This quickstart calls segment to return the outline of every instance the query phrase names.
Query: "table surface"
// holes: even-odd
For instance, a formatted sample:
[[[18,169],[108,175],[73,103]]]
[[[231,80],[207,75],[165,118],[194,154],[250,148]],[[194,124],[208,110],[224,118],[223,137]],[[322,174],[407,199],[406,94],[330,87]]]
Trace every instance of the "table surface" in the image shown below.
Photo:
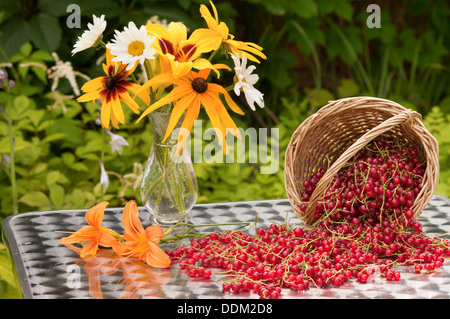
[[[222,294],[221,281],[225,276],[214,269],[210,280],[189,277],[176,263],[168,269],[155,269],[134,258],[123,259],[115,256],[111,249],[101,250],[97,256],[83,260],[72,250],[59,243],[59,239],[68,235],[60,231],[75,231],[87,224],[84,217],[86,210],[64,210],[60,211],[30,212],[8,217],[3,222],[3,235],[9,249],[24,298],[42,299],[97,298],[113,299],[126,298],[162,298],[166,299],[237,298],[251,299],[260,297],[255,293],[251,292],[239,294]],[[322,289],[312,288],[306,291],[298,292],[284,288],[280,296],[285,299],[296,298],[381,298],[386,299],[397,298],[401,299],[424,298],[450,298],[450,262],[446,260],[441,270],[431,274],[418,274],[413,272],[412,267],[399,268],[402,273],[401,281],[389,282],[377,274],[364,285],[351,280],[339,287]],[[268,225],[273,222],[285,223],[288,217],[290,224],[300,224],[287,199],[274,200],[252,201],[196,205],[190,213],[190,222],[197,225],[215,223],[254,222],[257,214],[258,223]],[[423,228],[429,236],[450,233],[450,199],[435,195],[421,215]],[[106,208],[103,226],[122,232],[121,217],[122,208]],[[139,208],[142,222],[145,228],[148,224],[148,214],[145,209]],[[198,231],[212,232],[218,228],[206,227]],[[231,226],[223,226],[222,230],[235,229]]]

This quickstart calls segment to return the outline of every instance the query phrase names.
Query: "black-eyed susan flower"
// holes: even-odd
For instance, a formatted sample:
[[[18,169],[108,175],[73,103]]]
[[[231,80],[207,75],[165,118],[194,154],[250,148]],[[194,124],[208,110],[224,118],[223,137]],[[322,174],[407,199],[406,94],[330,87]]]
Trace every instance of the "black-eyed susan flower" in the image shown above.
[[[121,103],[122,100],[134,113],[139,114],[139,106],[134,99],[136,94],[148,105],[151,101],[148,93],[141,90],[141,86],[126,80],[129,75],[133,73],[138,64],[137,61],[132,69],[126,71],[126,65],[112,61],[113,57],[109,49],[106,49],[106,64],[103,64],[103,69],[107,76],[101,76],[89,81],[83,85],[81,89],[85,94],[79,97],[76,101],[85,102],[103,99],[100,116],[102,127],[109,128],[110,121],[116,129],[119,123],[125,124],[125,118]],[[130,92],[133,93],[133,97],[130,96]]]
[[[151,105],[145,110],[137,121],[138,122],[150,113],[169,103],[174,103],[174,105],[164,139],[165,140],[169,137],[182,115],[186,112],[178,137],[177,149],[175,154],[178,155],[181,151],[193,126],[195,120],[198,118],[201,106],[204,108],[216,133],[218,141],[226,153],[228,152],[226,146],[226,135],[228,131],[240,139],[241,137],[236,125],[228,113],[226,108],[220,97],[223,96],[229,108],[236,113],[243,115],[244,113],[232,99],[226,90],[221,86],[217,84],[207,82],[211,69],[203,69],[198,72],[191,71],[185,77],[177,78],[170,72],[158,75],[143,85],[143,88],[157,87],[170,84],[174,86],[170,93]]]
[[[242,58],[242,54],[245,53],[248,59],[254,62],[259,63],[259,59],[254,56],[260,57],[258,58],[266,59],[266,56],[262,52],[262,47],[254,43],[250,42],[246,42],[235,40],[233,35],[229,33],[229,29],[227,25],[223,22],[219,22],[217,10],[212,1],[210,1],[214,15],[214,18],[211,14],[209,10],[205,5],[200,5],[200,11],[201,15],[205,20],[207,24],[209,29],[215,32],[215,37],[221,39],[223,47],[223,51],[227,54],[232,53]]]

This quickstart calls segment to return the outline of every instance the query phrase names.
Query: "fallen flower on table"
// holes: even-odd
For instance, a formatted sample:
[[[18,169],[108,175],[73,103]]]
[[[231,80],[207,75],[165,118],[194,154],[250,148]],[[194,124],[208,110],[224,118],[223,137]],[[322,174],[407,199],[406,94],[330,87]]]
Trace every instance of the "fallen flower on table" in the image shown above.
[[[171,264],[171,259],[159,246],[159,240],[165,237],[164,231],[160,226],[152,225],[144,229],[138,215],[139,214],[137,205],[135,201],[131,200],[127,204],[124,209],[122,217],[122,221],[125,232],[124,233],[124,239],[126,240],[113,248],[116,253],[123,256],[132,257],[136,257],[143,261],[145,261],[148,265],[159,268],[168,268]]]
[[[99,247],[112,248],[117,255],[128,257],[136,257],[153,267],[160,268],[166,268],[170,266],[171,262],[170,258],[159,246],[159,240],[165,237],[164,231],[160,226],[152,225],[144,229],[139,219],[139,213],[137,205],[135,201],[131,200],[127,204],[124,209],[122,217],[123,226],[125,231],[123,236],[101,225],[103,219],[105,207],[110,203],[103,202],[96,205],[86,212],[86,220],[89,225],[84,227],[67,237],[60,239],[61,243],[72,249],[79,254],[81,258],[91,257],[96,255]],[[77,243],[81,243],[81,249],[73,244]]]
[[[101,225],[104,215],[105,207],[110,204],[107,202],[101,202],[88,210],[85,215],[86,220],[89,226],[85,226],[69,236],[60,239],[60,243],[64,244],[78,253],[83,258],[90,257],[96,255],[99,246],[106,247],[115,247],[118,243],[118,239],[123,238],[118,233]],[[76,243],[81,243],[81,248],[74,245]]]

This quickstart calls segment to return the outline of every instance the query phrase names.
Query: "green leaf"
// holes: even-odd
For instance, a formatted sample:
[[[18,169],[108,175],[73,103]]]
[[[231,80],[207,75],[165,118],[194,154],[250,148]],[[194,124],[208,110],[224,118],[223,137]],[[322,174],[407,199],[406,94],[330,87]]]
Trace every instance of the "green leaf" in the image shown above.
[[[75,164],[70,165],[70,168],[77,171],[88,172],[89,172],[89,171],[88,167],[84,164],[80,162],[76,162],[78,163],[73,163]],[[98,156],[96,159],[98,160]]]
[[[49,134],[61,133],[65,133],[67,135],[66,136],[65,140],[72,143],[76,144],[80,144],[83,142],[82,138],[81,133],[74,120],[63,117],[64,118],[59,118],[54,121],[49,130]]]
[[[39,192],[34,192],[28,193],[22,196],[19,200],[19,202],[21,202],[31,207],[37,207],[41,210],[49,209],[50,205],[50,199],[43,192],[37,191]]]
[[[40,60],[46,61],[51,62],[49,61],[54,61],[54,60],[53,56],[49,53],[45,51],[41,50],[37,50],[31,54],[30,58]]]
[[[27,21],[14,17],[2,23],[1,27],[0,42],[2,47],[8,56],[12,56],[19,51],[23,43],[28,42],[31,38],[31,33],[29,24]]]
[[[297,0],[295,1],[289,2],[289,6],[288,10],[294,12],[299,16],[303,18],[309,18],[316,17],[318,13],[318,10],[317,5],[314,0]],[[277,1],[272,1],[275,2]]]
[[[335,11],[337,15],[350,22],[353,16],[353,6],[346,0],[342,0],[340,1],[334,1],[332,2],[337,2],[336,4]]]
[[[65,133],[56,133],[48,136],[43,139],[42,142],[52,142],[58,140],[63,139],[67,136],[66,135]]]
[[[340,86],[338,87],[338,91],[339,97],[347,97],[354,96],[358,94],[360,90],[358,85],[353,80],[349,79],[342,79],[341,82]]]
[[[85,204],[86,198],[86,197],[83,191],[78,189],[75,189],[72,193],[71,200],[72,198],[73,205],[74,207],[83,208]]]
[[[39,164],[35,165],[31,171],[32,176],[33,175],[36,175],[42,172],[47,169],[48,165],[45,163],[37,163]]]
[[[13,108],[9,110],[8,111],[12,119],[18,119],[23,118],[31,102],[30,100],[27,96],[23,95],[18,95],[13,101]]]
[[[22,139],[24,138],[20,137],[17,137],[15,143],[15,152],[17,152],[26,148],[30,146],[32,144],[29,142]],[[9,154],[10,152],[10,146],[9,137],[8,137],[0,140],[0,154]]]
[[[63,207],[64,205],[64,200],[65,192],[63,187],[57,184],[54,184],[49,187],[49,189],[51,202],[53,203],[56,209],[59,209]]]
[[[56,51],[59,46],[62,39],[62,31],[58,19],[45,13],[39,13],[31,18],[30,22],[30,26],[33,31],[32,42],[39,48],[46,51],[51,52]]]
[[[307,97],[311,104],[314,108],[320,107],[326,105],[330,101],[334,99],[334,98],[333,94],[329,91],[325,89],[312,89],[307,91]]]
[[[31,53],[33,48],[31,44],[28,42],[24,44],[23,44],[20,49],[21,53],[26,57],[28,57]]]
[[[46,177],[46,180],[47,186],[51,186],[53,184],[57,182],[61,175],[62,174],[58,171],[52,171],[51,173],[50,171]]]

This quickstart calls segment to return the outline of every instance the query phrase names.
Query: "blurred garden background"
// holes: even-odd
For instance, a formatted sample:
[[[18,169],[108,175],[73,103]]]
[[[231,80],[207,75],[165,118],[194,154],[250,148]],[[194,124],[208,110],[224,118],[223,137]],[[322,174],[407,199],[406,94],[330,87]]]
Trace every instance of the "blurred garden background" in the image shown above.
[[[450,3],[445,0],[357,0],[239,0],[225,1],[215,0],[221,21],[225,22],[237,39],[253,42],[262,46],[268,58],[255,69],[260,78],[256,86],[265,96],[265,108],[253,112],[245,104],[245,98],[233,96],[246,111],[246,116],[232,116],[240,128],[279,128],[279,170],[273,174],[260,174],[261,163],[208,164],[194,163],[199,185],[198,203],[285,198],[283,165],[285,150],[292,134],[301,122],[330,100],[346,97],[364,95],[390,99],[421,113],[426,126],[437,139],[440,147],[440,178],[437,193],[450,198]],[[109,136],[96,122],[100,105],[95,103],[78,103],[79,89],[88,79],[102,75],[102,51],[90,49],[71,56],[71,51],[76,40],[92,21],[92,16],[105,14],[108,25],[104,34],[104,40],[112,39],[114,31],[133,21],[139,26],[151,19],[163,23],[182,22],[191,30],[206,26],[199,12],[199,4],[210,6],[208,1],[198,0],[82,0],[0,0],[0,69],[4,70],[0,76],[0,157],[0,221],[13,214],[12,162],[15,170],[18,213],[39,210],[90,208],[102,198],[109,201],[111,207],[123,206],[130,198],[140,202],[139,183],[150,149],[152,138],[150,127],[145,121],[135,125],[133,120],[114,132],[129,141],[121,154],[112,151]],[[0,240],[0,298],[19,298],[5,245]],[[381,8],[380,28],[368,28],[367,21],[371,13],[366,10],[370,4],[376,4]],[[78,4],[81,16],[80,28],[69,28],[70,4]],[[109,179],[109,186],[102,195],[99,161],[102,153]],[[11,141],[15,147],[11,153]]]

